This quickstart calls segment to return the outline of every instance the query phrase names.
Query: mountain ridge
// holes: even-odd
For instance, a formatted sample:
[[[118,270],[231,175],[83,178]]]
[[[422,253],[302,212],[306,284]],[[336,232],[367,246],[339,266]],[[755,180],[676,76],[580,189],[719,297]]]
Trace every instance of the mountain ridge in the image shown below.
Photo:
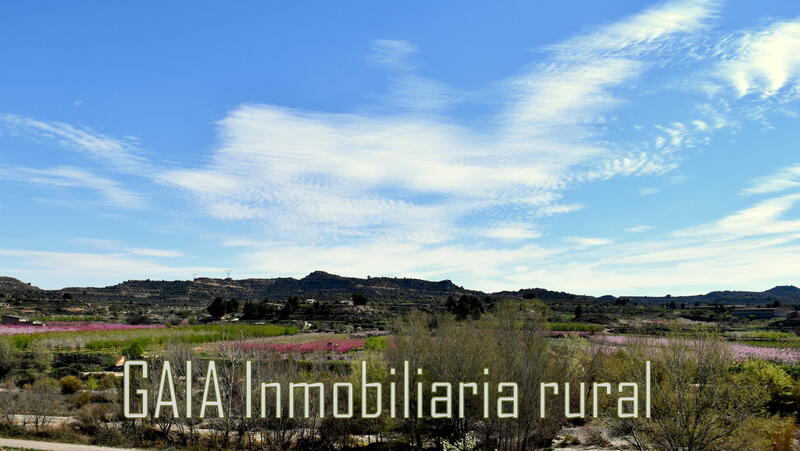
[[[649,303],[717,303],[754,305],[778,301],[783,304],[800,304],[800,288],[793,285],[780,285],[761,292],[751,291],[714,291],[704,294],[681,296],[615,296],[607,295],[598,297],[537,288],[527,288],[489,293],[465,288],[448,280],[432,281],[414,278],[374,277],[361,278],[342,276],[317,270],[299,279],[291,277],[235,279],[202,277],[191,280],[130,280],[104,287],[69,287],[53,290],[45,290],[11,277],[0,277],[0,293],[6,295],[22,293],[53,299],[67,295],[80,295],[82,300],[89,302],[95,300],[129,302],[203,303],[217,296],[237,298],[248,301],[267,301],[278,302],[291,296],[298,296],[323,300],[342,300],[357,292],[372,298],[403,300],[432,300],[465,294],[500,297],[508,296],[547,299],[577,299],[607,301],[624,298],[634,302]]]

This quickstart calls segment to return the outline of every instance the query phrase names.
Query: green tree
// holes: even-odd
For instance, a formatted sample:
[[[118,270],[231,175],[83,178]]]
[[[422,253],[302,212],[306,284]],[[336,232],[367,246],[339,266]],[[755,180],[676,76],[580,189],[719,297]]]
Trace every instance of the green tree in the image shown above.
[[[8,373],[10,373],[16,366],[16,354],[13,349],[10,342],[7,340],[0,340],[0,381],[2,381]]]
[[[743,373],[751,377],[758,386],[765,387],[768,395],[767,407],[770,412],[782,414],[790,414],[794,415],[798,410],[798,401],[800,401],[800,390],[797,382],[782,369],[774,364],[764,361],[755,360],[745,362],[742,366]]]
[[[245,319],[255,319],[259,318],[259,306],[252,302],[245,302],[243,308],[242,312]]]
[[[299,309],[300,303],[300,298],[296,296],[292,296],[286,300],[286,302],[280,312],[280,317],[285,318],[295,313]]]
[[[225,313],[237,313],[239,310],[240,305],[240,301],[236,298],[232,298],[225,303]]]
[[[446,300],[445,306],[447,311],[451,313],[454,313],[457,305],[456,300],[453,296],[448,296]]]
[[[126,348],[123,353],[126,359],[131,360],[139,360],[142,358],[146,348],[145,344],[139,340],[135,340],[130,342]]]
[[[483,302],[478,297],[471,295],[462,295],[455,303],[449,311],[455,315],[457,319],[462,320],[471,317],[474,319],[479,319],[484,312],[485,314],[485,308]]]
[[[220,297],[216,297],[213,301],[207,308],[208,313],[214,318],[220,319],[227,311],[227,307],[225,301]]]
[[[354,305],[366,305],[368,301],[368,299],[366,295],[359,293],[353,293],[352,296],[352,300]]]

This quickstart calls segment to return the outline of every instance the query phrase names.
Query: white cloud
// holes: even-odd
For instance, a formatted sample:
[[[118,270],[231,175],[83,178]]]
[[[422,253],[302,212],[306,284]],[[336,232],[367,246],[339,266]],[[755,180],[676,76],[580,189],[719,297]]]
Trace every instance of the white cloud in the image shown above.
[[[248,272],[293,276],[305,276],[312,269],[323,269],[337,274],[357,276],[381,275],[424,278],[431,280],[439,280],[452,277],[457,283],[489,289],[500,289],[504,277],[522,262],[539,261],[553,255],[556,251],[545,249],[532,244],[528,244],[510,249],[500,249],[454,245],[421,245],[393,240],[379,240],[351,245],[286,245],[282,243],[265,243],[262,249],[246,254],[242,260]]]
[[[800,194],[793,194],[769,199],[759,202],[753,206],[739,211],[712,223],[676,232],[676,236],[708,236],[720,239],[732,239],[752,236],[763,235],[793,233],[800,233],[800,220],[796,219],[786,220],[780,218],[787,212],[800,200]]]
[[[744,190],[743,193],[748,194],[760,194],[773,193],[782,191],[800,186],[800,165],[796,165],[780,169],[774,174],[756,179],[751,186]]]
[[[605,161],[598,167],[576,177],[576,178],[589,181],[598,180],[604,180],[619,176],[648,175],[660,175],[677,168],[677,163],[661,155],[644,152],[633,153],[617,158]]]
[[[573,237],[567,237],[566,240],[567,241],[575,244],[582,248],[605,245],[609,244],[613,242],[613,240],[605,238],[589,237],[571,236]]]
[[[690,33],[709,26],[709,20],[714,18],[719,7],[719,1],[697,0],[678,1],[666,2],[620,21],[566,41],[553,47],[559,51],[576,53],[580,55],[590,52],[594,53],[603,52],[616,52],[633,49],[640,50],[644,47],[655,45],[665,38],[677,33]]]
[[[546,216],[550,216],[556,214],[562,214],[577,211],[583,208],[583,205],[577,204],[553,204],[542,207],[538,211],[540,215]]]
[[[142,209],[146,204],[145,200],[138,194],[127,190],[115,181],[99,176],[83,169],[66,166],[62,166],[43,169],[20,167],[0,166],[0,178],[61,188],[75,188],[92,190],[100,194],[104,203],[116,207],[130,209]]]
[[[625,229],[626,232],[637,233],[643,232],[645,231],[652,230],[654,227],[650,225],[646,225],[642,224],[643,225],[639,225],[631,227]]]
[[[137,248],[129,248],[131,249],[126,249],[126,253],[133,255],[146,256],[151,257],[170,258],[181,257],[185,255],[183,252],[173,250],[159,249]]]
[[[382,114],[328,113],[287,109],[272,105],[241,105],[219,122],[220,143],[207,166],[162,172],[159,181],[191,192],[209,215],[220,219],[257,221],[288,238],[309,240],[351,237],[362,239],[403,238],[429,243],[444,242],[460,235],[464,218],[477,214],[499,223],[524,222],[525,215],[543,216],[574,211],[582,207],[574,203],[556,203],[564,190],[573,184],[614,177],[664,173],[676,167],[676,163],[657,153],[618,151],[597,143],[606,115],[624,103],[619,95],[649,68],[649,52],[657,52],[670,36],[699,30],[715,12],[715,1],[684,1],[667,3],[550,48],[546,59],[501,85],[495,96],[503,108],[481,121],[480,128],[440,115],[419,112],[446,104],[453,91],[414,74],[415,67],[407,60],[418,49],[408,41],[375,40],[372,61],[398,72],[402,89],[395,87],[391,94],[402,111]],[[525,205],[528,213],[512,213]]]
[[[416,67],[410,62],[410,57],[418,51],[417,47],[408,41],[380,39],[374,41],[370,60],[376,65],[390,70],[388,92],[378,98],[389,108],[407,109],[412,111],[433,112],[451,105],[462,95],[444,84],[432,79],[418,75],[415,71]]]
[[[566,259],[541,261],[534,269],[517,273],[507,273],[501,285],[508,287],[530,286],[530,280],[550,289],[597,295],[612,293],[619,295],[684,295],[699,294],[714,290],[743,290],[766,289],[779,284],[796,283],[800,268],[800,260],[796,258],[800,248],[795,238],[794,242],[783,240],[749,239],[742,242],[713,242],[690,240],[671,240],[607,246],[600,255],[576,255]]]
[[[120,255],[136,255],[167,258],[184,256],[185,254],[179,251],[166,249],[142,248],[132,248],[124,246],[123,244],[116,240],[89,238],[77,238],[70,240],[72,243],[101,249],[121,251]]]
[[[222,241],[222,245],[230,247],[256,247],[260,244],[258,241],[244,238],[227,238]]]
[[[719,75],[734,87],[740,97],[751,93],[765,97],[772,96],[788,85],[797,82],[797,78],[800,74],[800,20],[796,20],[776,22],[760,30],[748,32],[735,41],[734,55],[719,66]]]
[[[0,115],[0,123],[14,133],[23,134],[36,139],[52,141],[64,147],[88,154],[94,158],[110,164],[113,169],[129,173],[141,173],[146,171],[148,166],[144,159],[136,153],[136,142],[131,138],[118,139],[101,134],[89,129],[55,121],[49,122],[12,114]]]
[[[503,224],[485,231],[483,235],[487,237],[509,240],[534,239],[542,236],[541,232],[537,231],[528,224],[516,223],[511,223],[507,224]]]
[[[417,47],[413,44],[404,40],[378,39],[373,42],[371,60],[376,64],[393,69],[406,71],[414,68],[408,61],[408,57],[418,51]]]
[[[0,273],[13,276],[44,288],[60,288],[73,285],[77,279],[88,285],[100,286],[118,283],[125,280],[136,279],[189,279],[193,273],[212,274],[222,274],[224,268],[187,266],[169,266],[149,258],[152,253],[148,255],[131,253],[94,253],[58,252],[18,249],[0,249],[0,257],[4,257],[3,264],[9,266],[0,266]],[[165,255],[156,255],[157,258]]]
[[[651,195],[656,194],[662,190],[660,188],[652,187],[643,187],[638,190],[639,195]]]

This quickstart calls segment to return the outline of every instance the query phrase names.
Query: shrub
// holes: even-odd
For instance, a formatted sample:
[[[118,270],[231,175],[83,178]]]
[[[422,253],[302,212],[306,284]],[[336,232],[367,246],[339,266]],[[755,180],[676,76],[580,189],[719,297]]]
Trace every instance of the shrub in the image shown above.
[[[80,379],[74,376],[65,376],[58,381],[61,387],[61,392],[64,394],[73,394],[84,388],[83,387],[83,384]]]
[[[798,389],[798,385],[786,372],[778,366],[768,362],[762,361],[747,361],[741,367],[742,371],[754,379],[757,384],[765,388],[768,396],[767,407],[771,412],[776,413],[792,414],[796,412],[798,408],[798,397],[800,393]]]
[[[95,370],[101,370],[113,365],[115,361],[111,355],[104,354],[71,353],[59,353],[54,356],[53,367],[73,367],[82,371]]]
[[[144,340],[135,340],[130,342],[123,353],[127,360],[136,360],[141,359],[145,351],[146,347]]]
[[[105,390],[115,388],[119,385],[117,377],[110,374],[108,374],[98,381],[98,389]]]
[[[92,390],[93,391],[98,389],[99,385],[98,380],[91,376],[87,378],[86,385],[86,386],[88,390]]]
[[[365,340],[365,349],[370,350],[382,350],[387,348],[388,342],[387,337],[383,336],[376,337],[370,337]]]
[[[603,327],[597,324],[576,323],[566,322],[556,322],[550,324],[550,329],[554,331],[574,331],[597,332],[602,331]]]
[[[58,390],[59,384],[56,380],[49,377],[43,377],[36,380],[33,384],[31,388],[32,390],[42,392],[54,392]]]

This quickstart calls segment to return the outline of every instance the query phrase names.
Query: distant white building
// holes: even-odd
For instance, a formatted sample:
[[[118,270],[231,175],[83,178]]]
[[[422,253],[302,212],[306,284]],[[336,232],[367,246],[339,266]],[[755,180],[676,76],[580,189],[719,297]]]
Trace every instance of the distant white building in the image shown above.
[[[21,316],[15,315],[3,315],[0,323],[3,325],[16,325],[39,326],[44,326],[44,323],[39,321],[32,321],[29,319]]]

